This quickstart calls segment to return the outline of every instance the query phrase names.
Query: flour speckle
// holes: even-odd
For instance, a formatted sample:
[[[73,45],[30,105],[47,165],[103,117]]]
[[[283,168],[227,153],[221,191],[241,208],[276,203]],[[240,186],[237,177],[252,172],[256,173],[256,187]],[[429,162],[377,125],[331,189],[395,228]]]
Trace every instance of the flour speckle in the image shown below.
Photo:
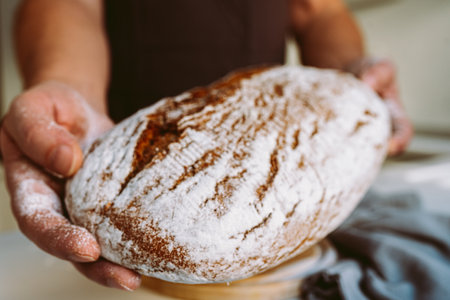
[[[16,190],[14,198],[16,207],[18,208],[19,215],[23,217],[28,216],[32,216],[38,213],[46,212],[51,214],[62,213],[62,209],[61,202],[57,194],[41,180],[27,178],[20,181]]]

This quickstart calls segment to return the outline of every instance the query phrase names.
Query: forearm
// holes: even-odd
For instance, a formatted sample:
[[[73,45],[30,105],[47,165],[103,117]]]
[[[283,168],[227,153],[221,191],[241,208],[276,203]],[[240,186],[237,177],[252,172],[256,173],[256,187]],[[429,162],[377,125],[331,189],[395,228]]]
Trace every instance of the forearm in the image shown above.
[[[108,82],[109,66],[108,48],[103,27],[101,0],[29,0],[22,3],[17,15],[15,30],[15,37],[17,57],[24,81],[25,88],[30,87],[44,81],[51,80],[58,80],[70,85],[80,92],[93,107],[100,112],[106,112],[106,90]]]
[[[317,67],[342,69],[352,62],[363,57],[364,51],[363,40],[357,25],[341,0],[291,0],[291,19],[293,32],[301,50],[301,57],[303,64]]]

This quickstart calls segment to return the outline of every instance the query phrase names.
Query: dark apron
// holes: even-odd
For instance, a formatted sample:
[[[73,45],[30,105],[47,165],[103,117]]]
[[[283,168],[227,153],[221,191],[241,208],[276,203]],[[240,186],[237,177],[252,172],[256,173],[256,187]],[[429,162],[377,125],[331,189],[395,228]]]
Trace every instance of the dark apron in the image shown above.
[[[110,115],[116,122],[166,96],[173,96],[191,88],[208,84],[233,70],[254,65],[283,63],[285,51],[285,35],[287,28],[287,0],[104,0],[105,10],[106,28],[111,49],[112,67],[111,81],[108,95]]]

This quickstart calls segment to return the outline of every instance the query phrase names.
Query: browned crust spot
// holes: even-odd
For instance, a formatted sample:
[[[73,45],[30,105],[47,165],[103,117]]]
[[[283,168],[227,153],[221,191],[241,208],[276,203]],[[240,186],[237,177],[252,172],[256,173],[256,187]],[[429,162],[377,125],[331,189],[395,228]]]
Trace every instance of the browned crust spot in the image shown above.
[[[294,150],[298,147],[299,143],[299,139],[300,129],[298,129],[294,132],[293,137],[293,141],[291,147]]]
[[[284,94],[284,90],[282,85],[278,84],[277,83],[274,87],[274,92],[278,97],[282,97]]]
[[[313,125],[314,126],[313,129],[312,134],[311,132],[310,138],[313,138],[319,131],[318,121],[315,121]]]
[[[215,163],[223,152],[224,150],[220,147],[215,148],[215,149],[205,152],[203,156],[193,163],[192,165],[184,167],[184,171],[177,179],[171,187],[169,191],[175,190],[181,183],[189,178],[194,176],[198,173],[204,170]]]
[[[140,264],[144,261],[156,270],[163,271],[172,271],[166,264],[171,263],[175,268],[187,270],[195,271],[196,265],[189,260],[189,252],[182,246],[176,244],[173,236],[161,230],[153,221],[147,222],[133,215],[129,215],[126,211],[119,212],[112,208],[107,212],[111,224],[123,233],[122,241],[132,241],[136,248],[130,248],[132,253],[128,259],[136,264]],[[145,223],[145,230],[139,229]]]
[[[233,193],[237,188],[239,183],[247,171],[246,168],[240,172],[234,176],[227,175],[223,179],[216,183],[214,190],[214,195],[208,198],[202,203],[201,207],[205,207],[209,201],[214,201],[217,207],[213,210],[218,218],[226,214],[230,207],[227,204],[227,200],[230,199]]]
[[[254,99],[254,103],[255,107],[266,107],[267,105],[266,101],[263,99],[262,95],[260,95]]]
[[[319,81],[314,81],[316,82],[312,83],[312,90],[315,91],[319,89],[321,85]]]
[[[98,139],[94,141],[89,148],[89,150],[88,150],[86,155],[88,155],[95,151],[96,148],[101,144],[101,140]]]
[[[132,136],[136,135],[140,127],[144,122],[144,120],[140,120],[135,127],[132,133],[131,132],[131,136]]]
[[[249,229],[244,232],[243,235],[242,241],[244,241],[247,237],[249,234],[266,225],[272,216],[272,213],[269,213],[261,222]]]
[[[305,167],[304,155],[303,157],[303,154],[300,158],[298,165],[298,169],[299,167],[300,169]]]
[[[296,209],[300,202],[300,201],[296,203],[295,203],[293,207],[286,215],[286,220],[283,224],[283,226],[285,226],[289,223],[288,219],[290,219],[293,215],[294,214]]]
[[[369,122],[367,121],[360,121],[362,120],[358,121],[355,125],[354,129],[352,133],[353,134],[357,133],[361,128],[369,124]]]
[[[238,71],[231,74],[224,78],[224,79],[212,84],[209,88],[216,89],[227,88],[231,85],[236,84],[240,84],[241,81],[245,79],[251,78],[253,76],[263,72],[269,69],[271,67],[269,66],[263,66],[261,67],[251,68]]]
[[[223,113],[220,120],[216,125],[215,127],[218,128],[220,128],[224,122],[228,119],[231,113],[231,111],[229,111],[224,113]]]
[[[289,257],[298,251],[302,247],[303,247],[305,243],[310,242],[315,239],[313,237],[318,230],[320,230],[321,226],[322,226],[318,220],[321,216],[323,218],[324,205],[325,201],[326,189],[324,188],[320,199],[318,208],[310,221],[305,224],[303,229],[296,229],[309,234],[305,235],[302,235],[303,237],[300,243],[285,255],[281,258]],[[292,217],[293,213],[294,213],[298,203],[292,209],[286,216]],[[319,229],[315,228],[315,229],[311,228],[311,225],[316,225],[314,224],[319,224]],[[290,222],[284,222],[283,226],[288,226]],[[321,181],[319,176],[318,179]],[[319,175],[316,173],[317,177]],[[297,238],[300,239],[300,236]]]
[[[279,170],[278,152],[283,149],[286,143],[286,133],[288,126],[288,122],[287,118],[288,114],[287,105],[287,101],[283,108],[282,112],[283,116],[282,120],[284,120],[283,127],[278,134],[276,145],[274,149],[271,153],[269,161],[270,161],[270,168],[265,182],[256,189],[256,193],[258,197],[259,203],[261,204],[266,195],[267,191],[271,188]],[[254,206],[258,211],[258,203],[255,203]],[[276,108],[274,108],[272,114],[275,114]]]
[[[328,109],[325,114],[325,121],[328,122],[331,120],[336,118],[336,115],[334,111],[330,109]]]
[[[112,172],[110,171],[106,172],[104,172],[101,174],[101,178],[102,182],[104,182],[110,180],[112,177]]]
[[[231,126],[231,130],[233,131],[236,130],[237,126],[241,124],[244,124],[246,120],[246,116],[244,115],[241,116],[241,117],[235,120]]]
[[[162,158],[167,154],[169,145],[177,140],[180,134],[176,122],[165,122],[165,116],[160,114],[152,114],[147,116],[148,120],[147,126],[142,132],[136,144],[134,151],[134,155],[132,165],[132,170],[124,180],[121,186],[119,194],[125,189],[129,182],[151,162],[156,160],[158,158]]]
[[[314,106],[311,103],[310,104],[308,100],[303,100],[302,103],[303,107],[304,107],[313,112],[316,112],[316,110]]]
[[[279,169],[279,163],[277,158],[278,152],[278,148],[275,148],[272,152],[270,156],[270,167],[268,175],[264,184],[260,185],[256,190],[256,195],[257,193],[260,202],[263,200],[267,192],[272,185],[277,174]]]
[[[376,118],[378,115],[375,113],[367,109],[367,110],[364,111],[364,114],[371,117]]]

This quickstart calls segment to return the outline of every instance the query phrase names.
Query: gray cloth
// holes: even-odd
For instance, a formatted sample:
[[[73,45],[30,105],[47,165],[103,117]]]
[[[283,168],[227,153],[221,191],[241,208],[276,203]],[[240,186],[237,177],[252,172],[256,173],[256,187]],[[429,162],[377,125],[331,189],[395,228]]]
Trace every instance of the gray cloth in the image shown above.
[[[328,237],[336,247],[340,255],[340,259],[335,265],[307,278],[302,285],[302,299],[419,299],[450,299],[450,216],[434,214],[423,209],[420,200],[415,194],[407,193],[392,195],[385,195],[369,192],[347,221]]]

